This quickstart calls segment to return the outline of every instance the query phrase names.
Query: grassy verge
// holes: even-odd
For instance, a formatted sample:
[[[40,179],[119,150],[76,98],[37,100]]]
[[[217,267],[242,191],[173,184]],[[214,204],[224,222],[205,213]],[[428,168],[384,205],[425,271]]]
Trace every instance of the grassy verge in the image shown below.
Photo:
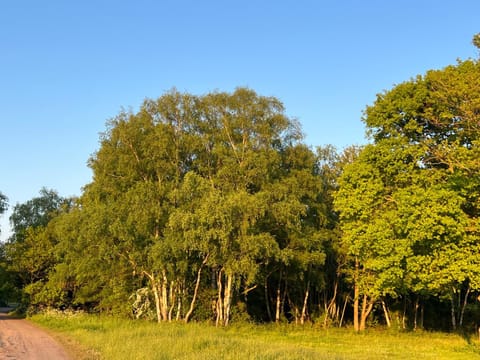
[[[480,359],[480,345],[477,340],[470,341],[458,335],[453,334],[421,332],[407,333],[377,330],[371,330],[361,334],[354,334],[352,330],[338,329],[326,330],[285,326],[233,325],[228,328],[216,328],[209,325],[194,323],[186,325],[173,323],[169,324],[159,324],[141,321],[134,321],[80,314],[68,315],[35,315],[31,320],[59,334],[67,347],[73,346],[79,359],[132,360],[175,359],[378,359]]]

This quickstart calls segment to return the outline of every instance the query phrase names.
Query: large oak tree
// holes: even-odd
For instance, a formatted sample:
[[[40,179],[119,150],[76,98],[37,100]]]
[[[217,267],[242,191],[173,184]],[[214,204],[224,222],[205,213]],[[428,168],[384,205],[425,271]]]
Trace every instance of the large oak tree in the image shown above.
[[[480,65],[478,61],[466,60],[440,70],[430,71],[379,95],[375,103],[366,109],[364,121],[374,143],[365,147],[356,161],[347,167],[340,180],[340,188],[336,198],[336,205],[341,214],[343,238],[352,258],[351,272],[355,290],[354,315],[355,329],[363,329],[368,315],[374,304],[385,296],[397,296],[402,293],[433,294],[450,300],[452,304],[452,327],[456,326],[457,319],[461,323],[464,309],[455,309],[458,303],[466,304],[468,295],[473,289],[478,290],[478,258],[479,234],[478,219],[480,208],[480,87]],[[465,299],[461,302],[456,298],[463,295]],[[360,297],[363,302],[360,310]]]

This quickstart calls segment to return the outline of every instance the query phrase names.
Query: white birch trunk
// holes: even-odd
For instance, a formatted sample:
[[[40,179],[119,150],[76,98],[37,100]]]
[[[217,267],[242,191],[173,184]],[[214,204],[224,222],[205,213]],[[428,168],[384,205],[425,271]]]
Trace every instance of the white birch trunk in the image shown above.
[[[223,270],[220,270],[217,276],[217,289],[218,293],[216,305],[216,326],[223,325],[223,318],[224,320],[223,311],[223,285],[222,274]]]
[[[300,323],[303,325],[305,321],[306,316],[307,302],[308,304],[309,290],[310,283],[308,280],[307,284],[307,288],[305,292],[304,300],[300,318]]]
[[[229,321],[230,319],[230,315],[231,305],[233,294],[233,282],[234,278],[233,275],[228,275],[227,278],[227,283],[224,294],[224,326],[228,326]]]
[[[451,301],[451,315],[452,329],[455,331],[457,327],[456,324],[456,320],[455,307],[454,296],[452,292]]]
[[[161,295],[161,304],[162,320],[166,321],[168,318],[168,307],[169,309],[168,302],[168,291],[167,289],[168,281],[165,270],[162,270],[162,274]]]
[[[203,267],[207,262],[208,260],[209,254],[207,254],[202,263],[197,273],[197,275],[195,287],[194,292],[191,303],[190,302],[190,307],[186,315],[185,316],[185,322],[186,324],[189,320],[194,310],[196,299],[198,295],[199,285],[200,287],[201,274]]]
[[[388,328],[392,327],[391,326],[391,322],[388,310],[384,301],[382,300],[381,302],[384,313],[385,318],[387,325]]]
[[[157,322],[161,323],[162,319],[161,304],[160,298],[159,289],[155,276],[143,270],[143,274],[149,279],[151,287],[151,289],[154,295],[155,305],[156,314],[157,318]]]
[[[466,305],[467,307],[469,292],[470,294],[470,287],[469,285],[466,291],[464,299],[461,310],[459,321],[459,326],[462,327],[463,327],[463,321]]]
[[[151,280],[152,286],[152,290],[154,295],[156,312],[157,318],[157,322],[160,323],[162,319],[160,304],[160,298],[157,285],[154,277],[152,276]]]
[[[281,296],[281,281],[282,277],[281,276],[282,274],[280,273],[280,277],[276,293],[276,307],[275,318],[275,322],[278,323],[280,322],[281,310],[282,299]]]

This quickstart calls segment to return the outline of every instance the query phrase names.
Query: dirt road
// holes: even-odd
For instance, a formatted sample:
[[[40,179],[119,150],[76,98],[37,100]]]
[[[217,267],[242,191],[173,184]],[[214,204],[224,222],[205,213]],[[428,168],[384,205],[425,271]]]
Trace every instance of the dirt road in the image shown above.
[[[0,308],[0,359],[5,360],[70,360],[70,358],[62,347],[49,335],[25,320],[11,318],[5,313],[5,309]]]

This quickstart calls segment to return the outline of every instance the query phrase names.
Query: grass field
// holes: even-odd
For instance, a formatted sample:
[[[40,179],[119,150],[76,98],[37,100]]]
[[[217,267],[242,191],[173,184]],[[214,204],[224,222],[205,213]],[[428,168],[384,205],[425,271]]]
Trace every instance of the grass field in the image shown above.
[[[69,316],[51,314],[35,316],[30,320],[53,331],[67,347],[74,349],[77,359],[133,360],[150,359],[356,359],[480,359],[480,344],[477,339],[471,340],[455,334],[420,332],[400,332],[381,330],[369,330],[361,334],[356,334],[350,329],[314,329],[310,327],[295,327],[288,325],[233,325],[227,328],[216,328],[210,325],[194,323],[186,325],[173,323],[167,324],[159,324],[142,321],[135,321],[79,314]]]

